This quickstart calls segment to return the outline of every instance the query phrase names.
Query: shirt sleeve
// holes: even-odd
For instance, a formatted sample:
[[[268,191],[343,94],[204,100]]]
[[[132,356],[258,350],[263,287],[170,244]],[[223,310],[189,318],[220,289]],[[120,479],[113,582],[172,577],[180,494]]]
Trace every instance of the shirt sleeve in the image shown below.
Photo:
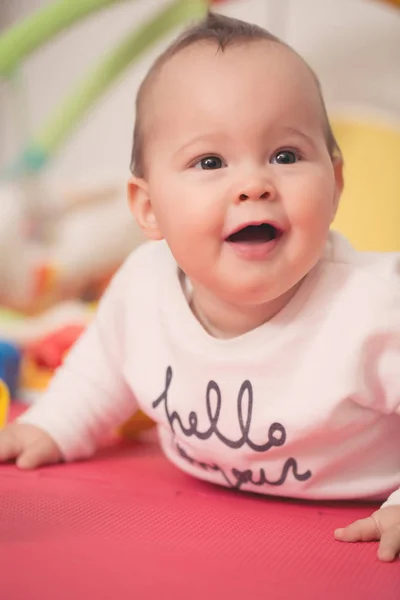
[[[400,340],[399,338],[398,353],[393,354],[392,362],[386,367],[388,380],[391,383],[390,388],[393,394],[393,398],[392,399],[395,405],[395,412],[400,416]],[[387,500],[381,507],[382,508],[395,505],[400,505],[400,488],[392,493]],[[400,426],[399,428],[399,437],[400,435]]]
[[[399,315],[400,301],[399,297],[391,324],[387,328],[371,338],[366,345],[363,358],[364,366],[364,379],[368,392],[372,398],[373,407],[386,414],[398,415],[400,417],[400,320]],[[400,488],[392,493],[381,508],[400,504]],[[400,435],[400,419],[399,420],[399,437]]]
[[[385,503],[382,504],[381,508],[384,508],[388,506],[400,505],[400,488],[399,488],[390,495],[388,499]]]
[[[364,406],[385,414],[400,414],[400,258],[399,254],[399,262],[395,262],[390,280],[390,286],[383,287],[378,280],[372,280],[378,290],[371,290],[372,300],[364,337],[359,356],[358,371],[360,378],[357,386],[360,391],[360,401]]]
[[[65,460],[69,461],[87,457],[93,454],[100,439],[111,430],[132,415],[137,408],[136,401],[124,377],[123,371],[124,355],[124,339],[126,335],[126,290],[132,275],[125,264],[115,276],[100,303],[94,320],[68,354],[63,366],[59,368],[43,397],[19,418],[19,422],[32,424],[44,430],[52,437],[59,447]]]

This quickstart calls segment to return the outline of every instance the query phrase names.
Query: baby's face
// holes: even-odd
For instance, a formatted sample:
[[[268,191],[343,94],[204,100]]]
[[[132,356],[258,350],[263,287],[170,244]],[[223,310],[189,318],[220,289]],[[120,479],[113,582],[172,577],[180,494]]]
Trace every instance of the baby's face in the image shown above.
[[[297,284],[317,262],[322,253],[341,190],[341,165],[334,167],[326,146],[320,101],[313,78],[301,60],[286,48],[265,41],[226,49],[225,53],[217,52],[214,44],[205,44],[187,49],[171,59],[163,68],[150,92],[144,118],[146,177],[142,183],[151,204],[145,218],[153,219],[152,236],[165,238],[177,262],[193,283],[228,301],[247,304],[267,302],[281,296]]]

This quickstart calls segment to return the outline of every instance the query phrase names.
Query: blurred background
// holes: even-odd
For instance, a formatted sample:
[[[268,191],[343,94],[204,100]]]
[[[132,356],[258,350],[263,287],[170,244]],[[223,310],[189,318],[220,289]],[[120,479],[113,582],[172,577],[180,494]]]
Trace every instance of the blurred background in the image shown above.
[[[400,1],[373,0],[230,0],[209,3],[201,0],[1,0],[0,11],[0,376],[17,395],[29,402],[37,398],[72,343],[91,318],[96,302],[115,269],[142,239],[128,211],[125,194],[130,156],[136,91],[152,61],[185,24],[202,16],[210,3],[215,11],[262,25],[292,45],[313,67],[321,81],[329,113],[345,158],[346,189],[335,227],[347,235],[356,247],[365,250],[400,251]]]

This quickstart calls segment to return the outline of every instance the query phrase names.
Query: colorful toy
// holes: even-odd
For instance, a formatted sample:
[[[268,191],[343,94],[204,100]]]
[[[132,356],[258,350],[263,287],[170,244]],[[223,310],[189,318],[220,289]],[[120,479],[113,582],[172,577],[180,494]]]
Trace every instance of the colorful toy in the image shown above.
[[[10,397],[8,388],[4,381],[0,379],[0,429],[4,427],[7,421]]]
[[[49,384],[54,374],[53,371],[39,366],[28,355],[23,357],[21,368],[20,388],[18,394],[18,400],[25,404],[31,404],[38,400],[45,391]]]
[[[22,402],[29,404],[37,400],[43,393],[46,389],[57,368],[62,364],[65,357],[71,347],[84,330],[86,326],[80,325],[69,325],[56,330],[51,333],[28,344],[24,349],[21,371],[21,383],[19,397]]]
[[[124,70],[157,40],[173,28],[190,19],[203,17],[208,7],[208,2],[204,0],[174,0],[138,29],[129,33],[116,49],[105,57],[98,67],[88,74],[77,88],[75,93],[57,109],[43,130],[27,143],[25,150],[15,163],[4,173],[14,178],[18,175],[41,170],[52,157],[86,113]],[[60,0],[45,7],[29,18],[13,27],[0,38],[0,75],[11,78],[22,62],[27,56],[74,23],[107,6],[112,4],[117,0],[80,0],[79,4],[66,0]]]
[[[18,347],[11,343],[0,340],[0,378],[7,386],[10,392],[11,396],[14,396],[17,390],[19,381],[21,358],[21,353]]]
[[[37,366],[52,371],[56,370],[62,363],[67,352],[83,332],[85,328],[79,325],[71,325],[62,328],[43,338],[27,346],[25,350],[25,356],[34,361]]]
[[[104,185],[102,191],[99,185],[87,193],[69,191],[65,194],[49,189],[40,174],[86,114],[119,76],[158,39],[183,22],[204,15],[208,5],[206,0],[175,0],[170,2],[139,28],[131,31],[115,50],[108,53],[97,67],[83,79],[73,94],[51,116],[41,131],[28,140],[20,156],[2,172],[0,196],[0,303],[28,312],[41,310],[65,297],[76,297],[86,285],[95,286],[98,280],[110,275],[138,242],[139,235],[127,213],[124,187]],[[0,38],[0,76],[8,80],[17,97],[24,93],[22,88],[14,85],[14,79],[23,61],[33,52],[48,42],[59,33],[90,14],[114,4],[117,0],[81,0],[77,2],[60,0],[43,8],[7,31]],[[92,231],[96,230],[96,236],[87,236],[87,222]],[[110,192],[106,202],[101,201],[104,197],[104,186],[106,194]],[[22,113],[18,121],[25,121]]]
[[[65,327],[73,326],[84,327],[88,325],[92,319],[95,308],[95,304],[78,301],[69,301],[61,302],[37,315],[27,315],[14,310],[9,310],[4,308],[0,308],[0,339],[10,342],[22,348],[22,351],[31,344]]]

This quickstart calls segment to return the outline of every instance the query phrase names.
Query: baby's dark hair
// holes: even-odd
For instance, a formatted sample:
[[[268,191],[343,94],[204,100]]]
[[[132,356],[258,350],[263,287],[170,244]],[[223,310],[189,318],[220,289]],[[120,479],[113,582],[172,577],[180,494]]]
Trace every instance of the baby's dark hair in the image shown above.
[[[156,60],[148,72],[139,89],[136,101],[136,118],[134,130],[132,151],[130,168],[133,174],[139,177],[144,176],[143,151],[144,141],[143,137],[142,117],[147,93],[163,65],[174,56],[189,47],[204,42],[210,42],[215,43],[217,50],[223,52],[229,47],[263,40],[272,42],[288,48],[297,54],[290,46],[263,28],[259,26],[210,12],[204,20],[184,31]],[[316,85],[321,101],[323,124],[328,151],[332,159],[341,155],[340,149],[332,131],[323,98],[319,80],[309,65],[305,63],[311,73]]]

